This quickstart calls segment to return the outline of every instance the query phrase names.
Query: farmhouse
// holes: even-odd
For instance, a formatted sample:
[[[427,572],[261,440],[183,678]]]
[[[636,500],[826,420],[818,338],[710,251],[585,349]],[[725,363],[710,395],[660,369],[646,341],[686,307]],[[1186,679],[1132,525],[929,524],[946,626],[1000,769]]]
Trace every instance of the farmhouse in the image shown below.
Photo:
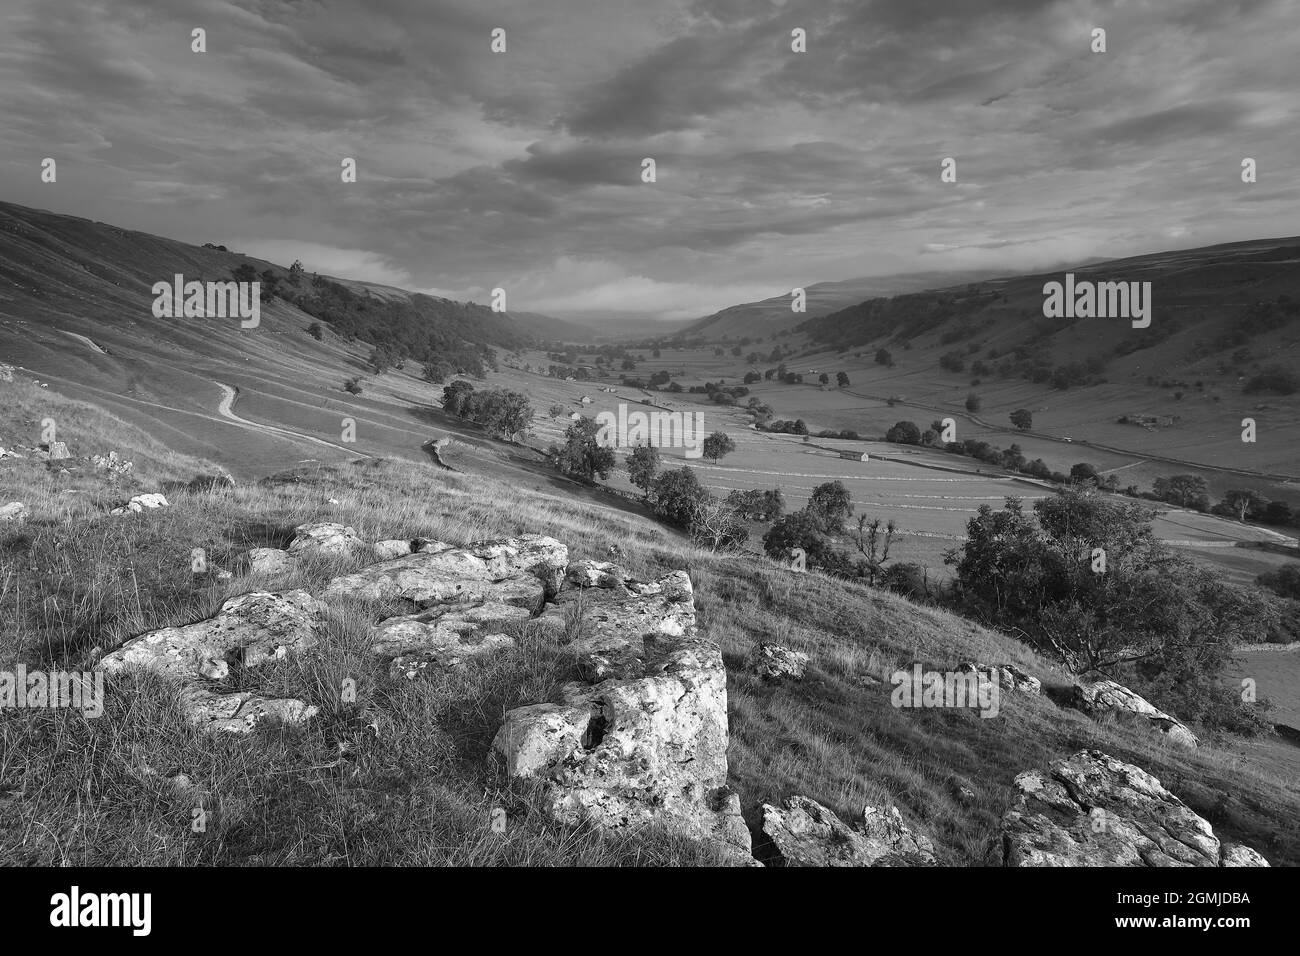
[[[580,399],[580,403],[584,405],[593,404],[593,399],[588,395],[583,394]]]
[[[842,459],[858,461],[869,461],[869,456],[867,452],[863,452],[843,450],[839,452],[839,457]]]

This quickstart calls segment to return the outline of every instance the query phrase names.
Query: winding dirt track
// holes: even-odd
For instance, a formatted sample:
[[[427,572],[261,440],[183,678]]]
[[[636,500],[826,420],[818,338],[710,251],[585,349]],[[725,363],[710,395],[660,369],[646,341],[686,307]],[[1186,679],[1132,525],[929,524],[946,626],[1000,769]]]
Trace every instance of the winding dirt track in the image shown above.
[[[245,427],[268,434],[299,441],[304,441],[342,451],[351,455],[355,458],[366,458],[370,457],[351,448],[285,428],[255,422],[242,418],[234,413],[233,406],[238,397],[238,389],[220,382],[215,382],[224,394],[217,407],[218,414],[228,420]]]

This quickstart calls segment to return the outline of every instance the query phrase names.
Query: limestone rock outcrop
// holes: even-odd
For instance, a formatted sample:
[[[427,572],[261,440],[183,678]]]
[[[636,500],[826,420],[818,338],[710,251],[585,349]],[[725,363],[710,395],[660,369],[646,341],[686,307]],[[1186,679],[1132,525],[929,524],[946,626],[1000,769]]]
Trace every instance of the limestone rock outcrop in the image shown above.
[[[1051,764],[1047,770],[1029,770],[1018,775],[1014,783],[1020,794],[1016,805],[1003,815],[1002,826],[1004,864],[1018,867],[1269,866],[1262,856],[1245,846],[1221,843],[1210,825],[1146,771],[1096,750],[1085,750]]]
[[[247,563],[250,573],[272,576],[287,574],[293,569],[294,563],[285,550],[271,548],[254,548],[244,553],[243,557]]]
[[[129,474],[133,469],[133,462],[122,460],[116,451],[110,451],[108,456],[92,455],[89,462],[97,472],[104,472],[113,477],[120,477]]]
[[[1199,739],[1181,721],[1158,709],[1133,691],[1111,680],[1102,680],[1089,684],[1075,686],[1071,703],[1076,708],[1091,715],[1111,711],[1131,714],[1144,718],[1171,741],[1185,747],[1194,748],[1199,745]]]
[[[784,679],[798,680],[802,678],[809,660],[809,655],[775,643],[763,642],[754,646],[746,660],[748,668],[765,680],[774,681]]]
[[[98,664],[103,670],[112,671],[135,665],[169,676],[185,679],[221,679],[228,675],[232,666],[251,667],[315,646],[329,608],[301,590],[281,593],[253,592],[228,599],[213,617],[192,624],[147,632],[129,640],[121,647],[105,655]]]
[[[164,495],[157,493],[146,493],[133,496],[125,505],[111,510],[109,514],[118,515],[136,513],[163,507],[167,507],[169,503]]]
[[[421,609],[445,603],[500,602],[538,612],[546,598],[557,594],[568,562],[567,547],[554,539],[536,534],[483,543],[460,548],[433,541],[417,552],[368,566],[355,573],[334,578],[326,587],[324,595],[335,598],[349,597],[369,601],[404,600]]]
[[[295,698],[268,698],[249,692],[219,694],[206,690],[193,688],[182,695],[188,718],[192,723],[205,730],[238,733],[250,733],[260,722],[268,717],[284,723],[301,724],[318,714],[318,708]]]
[[[453,668],[472,658],[484,656],[515,645],[515,639],[503,632],[503,628],[529,620],[532,614],[526,609],[499,601],[467,606],[439,605],[415,615],[388,618],[377,626],[372,651],[377,655],[391,658],[390,674],[411,679],[430,667]]]
[[[315,646],[328,614],[328,607],[302,590],[282,593],[254,592],[227,600],[215,616],[189,625],[159,629],[139,635],[100,659],[96,667],[111,673],[138,666],[183,682],[181,699],[188,718],[194,724],[220,730],[246,732],[267,716],[298,722],[312,716],[316,710],[301,701],[264,698],[251,693],[223,694],[207,683],[227,678],[233,668],[251,668]]]
[[[287,549],[263,548],[254,548],[244,553],[243,557],[250,572],[271,576],[283,575],[293,570],[299,560],[312,555],[339,556],[350,556],[364,552],[367,545],[350,526],[332,522],[311,522],[296,526],[294,536]]]
[[[992,665],[963,662],[957,667],[960,672],[988,675],[989,679],[996,680],[1001,689],[1036,696],[1041,696],[1041,684],[1040,680],[1012,664]]]
[[[0,507],[0,524],[7,523],[21,524],[26,522],[29,512],[25,504],[19,501],[13,501]]]
[[[351,527],[331,522],[305,523],[295,528],[295,535],[287,550],[291,557],[298,558],[311,554],[348,556],[365,548],[365,543]]]
[[[783,801],[783,808],[763,804],[763,832],[769,837],[787,866],[816,867],[926,866],[935,864],[934,847],[929,839],[906,826],[896,806],[885,809],[866,806],[860,827],[850,827],[829,809],[806,797],[794,796]]]
[[[566,577],[576,587],[559,593],[557,605],[542,616],[556,626],[577,615],[576,627],[556,631],[584,661],[589,681],[565,686],[562,703],[543,703],[510,710],[493,743],[511,775],[543,780],[550,813],[562,822],[587,822],[613,830],[658,823],[711,845],[733,862],[751,864],[749,833],[740,814],[739,797],[727,788],[727,716],[726,677],[718,644],[697,634],[691,581],[685,572],[673,572],[652,583],[638,581],[619,568],[596,562],[577,562]]]

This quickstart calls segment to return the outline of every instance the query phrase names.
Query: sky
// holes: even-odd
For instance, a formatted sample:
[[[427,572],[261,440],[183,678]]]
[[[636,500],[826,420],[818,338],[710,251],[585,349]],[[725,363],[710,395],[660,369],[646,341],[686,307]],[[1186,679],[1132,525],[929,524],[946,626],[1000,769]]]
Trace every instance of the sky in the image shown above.
[[[198,243],[212,241],[286,265],[300,258],[308,269],[488,304],[492,288],[505,288],[508,308],[592,321],[613,313],[681,321],[820,281],[943,269],[1030,272],[1074,261],[1300,233],[1300,5],[1290,0],[261,0],[4,0],[0,12],[0,198]],[[57,183],[41,182],[43,158],[57,159]],[[1242,158],[1257,161],[1257,183],[1242,183]],[[356,159],[357,182],[342,182],[343,158]],[[1094,27],[1106,30],[1106,53],[1092,52]],[[955,160],[956,183],[940,180],[943,159]],[[194,28],[206,31],[206,53],[192,50]],[[643,182],[643,159],[655,159],[656,182]],[[492,52],[492,30],[505,30],[505,52]],[[806,31],[806,53],[792,50],[794,29]]]

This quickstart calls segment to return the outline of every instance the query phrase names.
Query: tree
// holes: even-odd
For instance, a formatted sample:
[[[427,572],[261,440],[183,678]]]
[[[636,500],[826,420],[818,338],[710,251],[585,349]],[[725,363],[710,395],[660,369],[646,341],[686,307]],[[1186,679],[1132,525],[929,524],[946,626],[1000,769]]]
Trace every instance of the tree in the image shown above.
[[[919,444],[921,439],[921,433],[919,428],[915,423],[908,421],[900,421],[887,431],[885,440],[892,443],[909,444]]]
[[[892,366],[894,363],[891,353],[883,348],[879,348],[876,352],[874,358],[875,363],[885,366]]]
[[[273,298],[279,294],[279,277],[269,269],[265,269],[260,275],[259,279],[260,283],[260,300],[263,304],[267,303]]]
[[[1282,597],[1300,600],[1300,564],[1292,562],[1280,567],[1273,571],[1263,573],[1257,576],[1256,583],[1271,590]]]
[[[968,412],[973,413],[979,411],[982,403],[980,397],[974,392],[970,392],[967,397],[965,402],[965,406]]]
[[[240,282],[253,282],[258,281],[258,275],[254,266],[248,263],[242,263],[232,271],[232,276],[235,281]]]
[[[627,460],[627,467],[631,483],[642,491],[643,497],[648,497],[652,486],[658,473],[660,462],[660,456],[657,448],[647,444],[640,444],[633,448]]]
[[[1096,467],[1086,462],[1075,463],[1071,468],[1069,475],[1072,480],[1077,482],[1092,481],[1097,481],[1099,476]]]
[[[621,364],[622,370],[627,371],[634,370],[636,366],[634,361],[629,358],[623,360]]]
[[[323,340],[323,329],[320,322],[316,321],[310,324],[306,330],[311,337],[318,341]]]
[[[806,512],[814,521],[822,534],[833,535],[842,533],[844,522],[854,513],[849,490],[839,481],[832,481],[821,484],[815,488],[805,508]]]
[[[346,380],[343,386],[344,390],[352,394],[357,395],[362,394],[362,388],[359,377],[354,377]]]
[[[709,460],[716,461],[733,451],[735,447],[733,440],[724,432],[716,431],[704,439],[703,446],[703,456]]]
[[[602,447],[597,441],[599,427],[594,419],[584,416],[570,424],[565,434],[565,444],[561,446],[552,445],[548,453],[554,466],[564,474],[590,482],[597,476],[603,480],[616,465],[616,457],[612,448]]]
[[[810,515],[804,510],[787,515],[773,524],[762,539],[765,553],[775,560],[787,564],[791,561],[795,548],[804,551],[805,566],[843,577],[857,577],[857,570],[848,558],[829,543],[822,535],[816,518]]]
[[[733,490],[726,497],[727,504],[734,508],[746,519],[762,522],[769,522],[777,520],[783,515],[785,507],[783,495],[780,488],[770,490],[753,489],[749,490]]]
[[[1029,431],[1032,427],[1032,414],[1028,409],[1020,408],[1010,413],[1010,419],[1014,427],[1022,431]]]
[[[1167,477],[1158,477],[1153,483],[1153,493],[1158,499],[1186,507],[1191,507],[1203,510],[1209,507],[1209,490],[1205,478],[1192,474],[1180,474]]]
[[[1285,526],[1293,523],[1296,518],[1296,514],[1288,502],[1280,500],[1273,500],[1264,508],[1261,520],[1268,524]]]
[[[823,372],[819,374],[819,383],[824,386],[829,384],[830,379],[828,374]]]
[[[850,385],[850,379],[846,372],[841,371],[837,373],[837,383],[838,387],[843,388]]]
[[[1225,492],[1221,504],[1236,513],[1240,521],[1245,521],[1248,513],[1264,507],[1270,502],[1258,492],[1251,489],[1238,489]]]
[[[676,470],[665,472],[657,477],[652,486],[651,496],[656,514],[674,524],[689,528],[697,508],[711,496],[699,481],[693,469],[684,466]]]
[[[494,387],[485,391],[471,393],[469,397],[469,418],[482,426],[493,437],[509,440],[517,434],[527,430],[532,418],[533,411],[528,397],[521,393]]]
[[[422,379],[432,384],[443,384],[452,373],[452,370],[449,364],[440,360],[438,361],[424,363],[422,370]]]
[[[567,406],[561,403],[553,403],[548,409],[549,416],[553,419],[557,418],[562,415],[567,411]]]
[[[1219,580],[1215,574],[1167,550],[1151,533],[1152,512],[1136,503],[1116,501],[1087,488],[1071,488],[1035,504],[1035,519],[1024,513],[1018,498],[1009,498],[1000,512],[984,505],[968,523],[966,542],[947,559],[956,566],[961,599],[969,613],[985,624],[1013,634],[1058,657],[1076,674],[1100,673],[1133,688],[1157,706],[1214,727],[1253,733],[1261,724],[1257,710],[1243,704],[1224,679],[1236,642],[1267,631],[1280,619],[1276,607]]]
[[[877,517],[868,523],[865,514],[858,517],[856,532],[853,537],[858,550],[864,557],[862,565],[869,583],[874,586],[879,582],[884,572],[883,566],[888,559],[890,546],[896,529],[895,522],[891,519],[887,522],[883,536],[881,534],[881,521]]]
[[[289,284],[295,287],[300,286],[304,270],[303,266],[300,260],[295,260],[289,268],[288,273],[288,280]]]
[[[728,504],[709,495],[698,503],[691,518],[690,529],[692,539],[695,543],[709,548],[711,552],[738,547],[746,541],[749,533],[743,519],[735,509]]]
[[[661,357],[661,351],[658,347],[652,350],[652,356],[657,359]]]
[[[443,409],[449,414],[455,415],[461,418],[467,418],[470,410],[470,396],[474,391],[473,385],[466,381],[458,379],[446,386],[443,391]]]
[[[373,348],[367,360],[367,364],[376,375],[381,375],[397,364],[397,357],[387,345],[380,345]]]
[[[765,553],[770,557],[781,562],[789,562],[792,558],[795,549],[802,549],[805,553],[806,559],[825,550],[825,545],[818,521],[804,510],[787,515],[775,522],[765,534],[762,540]]]

